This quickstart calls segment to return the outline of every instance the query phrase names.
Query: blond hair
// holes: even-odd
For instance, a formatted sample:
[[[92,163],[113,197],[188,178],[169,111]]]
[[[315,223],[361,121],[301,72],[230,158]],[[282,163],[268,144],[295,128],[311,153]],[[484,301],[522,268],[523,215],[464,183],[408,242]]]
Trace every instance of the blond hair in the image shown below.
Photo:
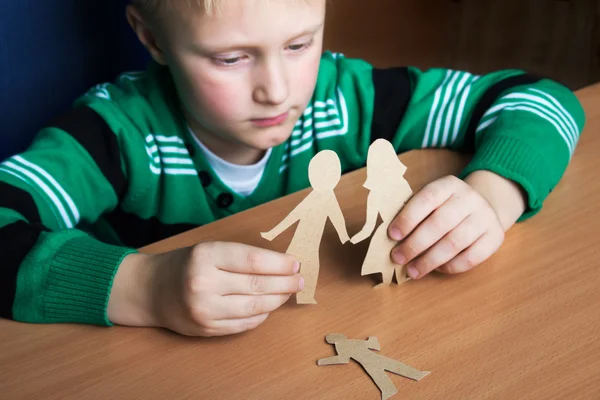
[[[150,15],[155,15],[169,5],[175,3],[187,3],[188,6],[196,6],[198,7],[207,14],[211,14],[214,9],[217,9],[224,0],[131,0],[131,3],[139,8],[144,13]]]

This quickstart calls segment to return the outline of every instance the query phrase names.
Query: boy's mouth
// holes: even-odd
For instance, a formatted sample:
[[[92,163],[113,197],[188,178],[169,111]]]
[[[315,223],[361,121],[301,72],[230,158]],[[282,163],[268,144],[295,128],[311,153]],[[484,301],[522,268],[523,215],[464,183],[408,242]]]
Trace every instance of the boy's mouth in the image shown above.
[[[267,127],[275,126],[284,123],[287,119],[289,112],[286,112],[282,114],[277,116],[258,119],[253,119],[251,120],[254,125],[262,128]]]

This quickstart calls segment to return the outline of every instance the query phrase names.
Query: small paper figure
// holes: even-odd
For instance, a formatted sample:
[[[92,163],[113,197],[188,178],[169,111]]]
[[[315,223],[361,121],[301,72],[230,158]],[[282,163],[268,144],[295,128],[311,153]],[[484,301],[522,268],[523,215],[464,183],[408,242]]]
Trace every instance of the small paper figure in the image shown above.
[[[352,237],[351,241],[354,245],[369,237],[375,228],[378,214],[382,217],[383,222],[374,233],[362,266],[361,275],[365,275],[382,272],[382,285],[388,285],[392,282],[394,271],[398,285],[410,279],[407,274],[405,266],[396,264],[391,260],[391,252],[396,244],[395,240],[390,239],[387,232],[390,224],[413,194],[411,187],[403,176],[406,171],[406,167],[399,159],[391,143],[383,139],[379,139],[370,144],[367,160],[367,178],[364,187],[370,190],[367,200],[366,222],[362,230]]]
[[[270,241],[279,235],[298,220],[299,222],[293,238],[286,252],[297,258],[301,264],[300,273],[305,282],[304,289],[296,295],[297,304],[316,304],[315,295],[317,281],[319,270],[319,248],[326,222],[329,217],[336,230],[342,243],[349,241],[349,236],[346,229],[345,220],[333,190],[341,178],[341,167],[339,159],[335,152],[328,150],[323,150],[316,154],[310,162],[308,171],[310,183],[313,189],[299,205],[275,227],[267,233],[261,233],[262,237]]]
[[[336,352],[338,355],[326,358],[319,359],[316,363],[320,366],[346,364],[352,359],[359,363],[370,376],[381,391],[382,395],[382,400],[386,400],[398,392],[391,379],[387,376],[386,371],[417,381],[428,375],[430,371],[420,371],[388,357],[372,352],[371,350],[381,351],[381,347],[376,337],[371,336],[366,340],[353,340],[347,339],[344,335],[336,333],[326,335],[326,342],[335,345]]]

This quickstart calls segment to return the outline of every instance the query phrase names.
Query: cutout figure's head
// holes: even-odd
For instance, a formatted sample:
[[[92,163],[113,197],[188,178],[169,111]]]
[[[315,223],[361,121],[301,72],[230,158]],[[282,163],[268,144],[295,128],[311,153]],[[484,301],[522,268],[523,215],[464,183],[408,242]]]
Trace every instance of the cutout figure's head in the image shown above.
[[[393,146],[390,142],[384,139],[378,139],[370,145],[367,158],[367,179],[364,185],[365,188],[372,190],[386,187],[389,180],[397,180],[403,176],[407,168],[401,163]]]
[[[323,150],[315,155],[310,162],[308,171],[310,184],[316,191],[326,191],[333,190],[338,183],[341,177],[341,165],[338,157],[336,153],[330,150]]]
[[[326,342],[330,344],[337,344],[335,343],[348,339],[343,334],[335,333],[331,333],[333,334],[328,334],[326,337]]]

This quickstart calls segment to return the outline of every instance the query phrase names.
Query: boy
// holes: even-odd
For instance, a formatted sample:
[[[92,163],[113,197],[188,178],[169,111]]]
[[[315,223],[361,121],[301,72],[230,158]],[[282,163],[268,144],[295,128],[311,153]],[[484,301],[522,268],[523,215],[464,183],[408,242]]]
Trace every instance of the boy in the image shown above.
[[[389,237],[400,242],[391,254],[396,263],[408,263],[408,274],[417,279],[435,269],[449,274],[465,271],[487,259],[502,243],[504,232],[514,223],[536,214],[568,165],[585,121],[576,97],[562,85],[517,71],[501,71],[483,76],[444,70],[420,71],[414,68],[375,69],[365,62],[322,51],[326,0],[205,0],[199,1],[135,0],[127,9],[128,21],[155,61],[145,73],[122,74],[114,83],[97,86],[77,101],[72,111],[43,129],[27,151],[0,164],[0,247],[3,261],[0,308],[2,317],[33,323],[69,322],[108,325],[162,326],[185,335],[226,335],[253,329],[303,286],[296,261],[287,255],[234,243],[206,243],[156,256],[137,253],[134,248],[308,187],[307,165],[314,154],[323,148],[337,152],[344,172],[364,166],[369,144],[381,137],[392,142],[397,152],[426,147],[443,147],[475,153],[472,161],[460,177],[446,177],[418,191],[391,225]]]

